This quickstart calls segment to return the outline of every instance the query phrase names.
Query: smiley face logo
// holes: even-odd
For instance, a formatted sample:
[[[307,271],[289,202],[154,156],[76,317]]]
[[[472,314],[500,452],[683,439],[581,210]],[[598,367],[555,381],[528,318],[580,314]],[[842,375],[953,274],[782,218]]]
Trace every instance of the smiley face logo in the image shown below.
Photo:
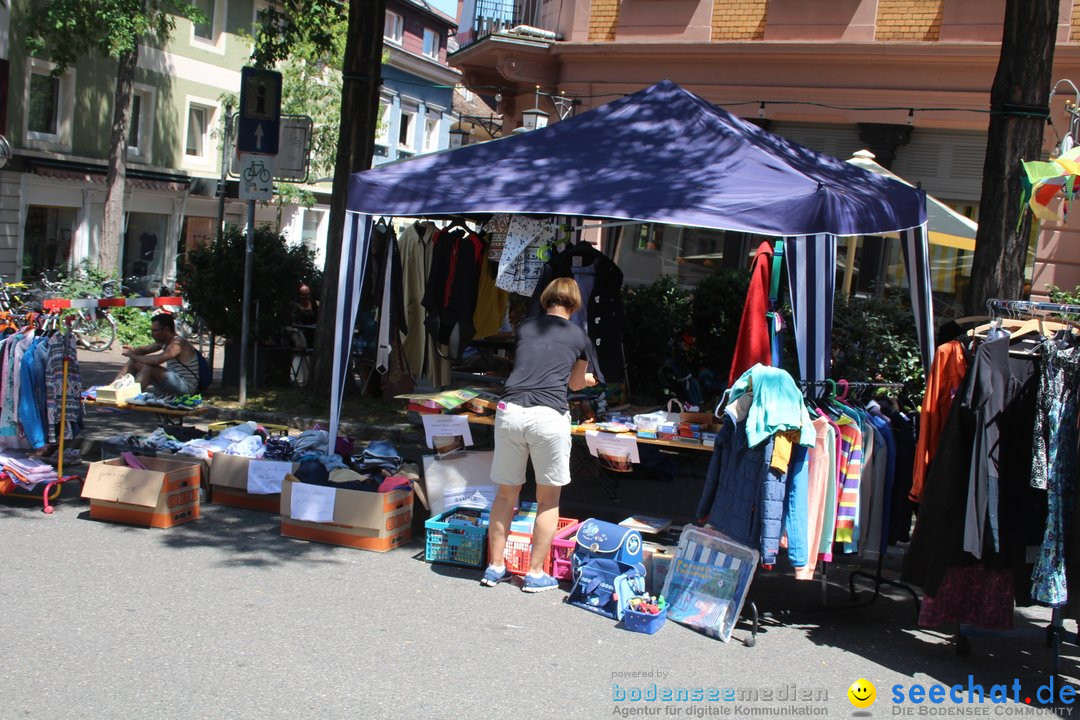
[[[864,709],[872,705],[876,699],[876,689],[874,685],[865,679],[860,678],[851,685],[848,689],[848,698],[852,705],[857,708]]]

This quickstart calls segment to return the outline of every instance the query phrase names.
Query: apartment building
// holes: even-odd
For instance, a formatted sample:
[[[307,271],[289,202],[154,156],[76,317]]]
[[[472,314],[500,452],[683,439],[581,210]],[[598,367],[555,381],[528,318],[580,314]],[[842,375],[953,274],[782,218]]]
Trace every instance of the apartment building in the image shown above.
[[[450,129],[454,122],[453,103],[454,87],[460,83],[460,72],[447,65],[447,54],[457,47],[453,35],[457,21],[423,0],[387,0],[385,16],[383,82],[381,93],[378,130],[373,164],[377,165],[449,147]]]
[[[218,214],[218,188],[222,166],[225,113],[223,98],[239,93],[241,68],[248,63],[257,11],[266,0],[196,0],[209,22],[196,24],[178,17],[171,38],[160,47],[144,43],[139,48],[129,141],[124,229],[119,270],[134,289],[153,292],[174,282],[177,261],[187,249],[212,237]],[[32,279],[46,270],[77,267],[85,261],[96,265],[100,249],[116,62],[90,56],[54,78],[49,59],[28,56],[18,34],[21,1],[0,8],[0,134],[10,143],[9,159],[0,171],[0,274],[5,280]],[[445,65],[455,21],[420,0],[388,0],[383,123],[378,162],[448,147],[453,89],[461,74]],[[321,258],[329,225],[328,184],[323,183],[313,207],[267,203],[257,207],[256,223],[271,223],[293,242],[309,245]],[[238,200],[235,179],[227,182],[225,221],[246,223],[246,204]]]
[[[508,129],[520,124],[521,113],[537,104],[557,121],[555,98],[571,98],[578,113],[666,78],[739,115],[814,149],[845,159],[864,147],[875,154],[879,163],[977,220],[988,122],[989,92],[998,63],[1005,1],[997,0],[460,0],[458,37],[460,46],[449,62],[462,71],[466,88],[500,95]],[[630,280],[647,281],[661,273],[676,274],[689,283],[716,264],[740,265],[753,245],[739,234],[672,228],[632,228],[624,232],[618,259]],[[1070,287],[1080,283],[1080,220],[1044,225],[1033,237],[1027,273],[1036,295],[1050,283]],[[871,292],[904,282],[896,242],[857,238],[855,290]],[[942,307],[960,307],[969,276],[973,243],[933,247],[935,292]],[[1053,78],[1080,81],[1080,11],[1073,0],[1061,0]],[[1046,129],[1047,151],[1069,127],[1063,103],[1076,99],[1070,90],[1054,97],[1051,128]]]

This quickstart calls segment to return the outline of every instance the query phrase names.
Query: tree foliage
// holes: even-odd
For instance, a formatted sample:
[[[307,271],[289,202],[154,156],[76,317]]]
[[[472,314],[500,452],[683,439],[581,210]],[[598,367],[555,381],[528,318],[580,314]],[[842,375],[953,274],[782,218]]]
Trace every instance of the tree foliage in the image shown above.
[[[340,0],[279,0],[257,13],[259,28],[252,57],[253,65],[263,68],[272,68],[279,62],[304,52],[320,54],[338,52],[340,68],[340,54],[344,52],[344,37],[341,33],[341,26],[347,22],[346,5]]]
[[[911,307],[886,298],[846,299],[838,297],[835,302],[832,336],[833,361],[830,376],[835,379],[904,383],[900,397],[909,408],[919,404],[925,382],[919,346],[912,318]]]
[[[238,226],[226,225],[225,233],[206,245],[193,249],[186,254],[185,261],[178,269],[178,280],[194,313],[202,319],[210,332],[234,340],[239,339],[242,321],[242,296],[245,250],[245,235]],[[255,229],[254,252],[259,261],[253,264],[251,307],[258,303],[258,322],[252,322],[252,336],[259,341],[275,341],[284,327],[291,323],[297,288],[305,282],[316,289],[321,283],[321,274],[315,266],[312,252],[303,245],[289,246],[284,237],[265,226]]]
[[[197,8],[185,0],[76,0],[35,0],[26,4],[22,27],[27,49],[32,55],[45,54],[57,65],[58,74],[84,56],[92,54],[113,58],[135,51],[140,38],[147,35],[163,40],[172,33],[177,15],[203,23],[206,19]]]

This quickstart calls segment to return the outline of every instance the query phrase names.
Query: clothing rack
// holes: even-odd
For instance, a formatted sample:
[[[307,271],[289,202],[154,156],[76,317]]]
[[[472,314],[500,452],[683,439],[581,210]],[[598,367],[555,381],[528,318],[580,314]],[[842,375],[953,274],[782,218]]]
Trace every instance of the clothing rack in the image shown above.
[[[1048,302],[995,299],[988,299],[987,306],[992,314],[996,315],[998,311],[1013,314],[1033,314],[1042,312],[1066,315],[1080,315],[1080,305],[1062,304]]]
[[[873,593],[867,601],[854,605],[846,605],[845,609],[856,607],[866,607],[873,604],[880,596],[882,586],[889,586],[897,588],[910,594],[915,603],[915,613],[917,619],[921,611],[921,601],[916,590],[906,583],[883,576],[883,569],[886,553],[880,553],[874,573],[861,570],[852,571],[849,575],[848,582],[850,598],[854,604],[858,596],[855,586],[856,577],[864,578],[874,583]],[[822,381],[802,381],[798,383],[805,391],[813,388],[828,387],[834,396],[838,387],[844,390],[842,397],[846,398],[848,392],[858,392],[862,390],[899,389],[904,387],[904,383],[894,382],[870,382],[827,379]],[[826,606],[827,563],[822,561],[822,604]]]
[[[1045,638],[1045,643],[1051,650],[1052,675],[1058,676],[1060,667],[1060,646],[1063,641],[1080,646],[1080,632],[1069,632],[1064,629],[1064,613],[1062,607],[1053,607],[1050,623],[1044,628],[1015,628],[1011,630],[986,630],[970,624],[961,624],[956,635],[956,653],[960,656],[967,656],[971,649],[970,639],[974,637],[1024,638]],[[1047,314],[1080,316],[1080,305],[1035,301],[1011,300],[993,298],[986,301],[986,305],[992,316],[999,317],[1003,314],[1014,316]]]

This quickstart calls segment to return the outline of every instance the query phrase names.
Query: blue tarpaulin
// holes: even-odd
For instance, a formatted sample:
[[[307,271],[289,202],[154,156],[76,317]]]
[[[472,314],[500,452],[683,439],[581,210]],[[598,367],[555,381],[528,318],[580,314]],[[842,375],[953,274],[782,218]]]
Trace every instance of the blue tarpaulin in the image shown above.
[[[671,82],[667,80],[544,129],[445,152],[421,156],[352,175],[349,185],[348,210],[372,215],[417,216],[499,212],[614,218],[776,235],[861,235],[896,231],[921,225],[925,219],[925,200],[922,191],[811,150],[766,131],[711,104]]]

